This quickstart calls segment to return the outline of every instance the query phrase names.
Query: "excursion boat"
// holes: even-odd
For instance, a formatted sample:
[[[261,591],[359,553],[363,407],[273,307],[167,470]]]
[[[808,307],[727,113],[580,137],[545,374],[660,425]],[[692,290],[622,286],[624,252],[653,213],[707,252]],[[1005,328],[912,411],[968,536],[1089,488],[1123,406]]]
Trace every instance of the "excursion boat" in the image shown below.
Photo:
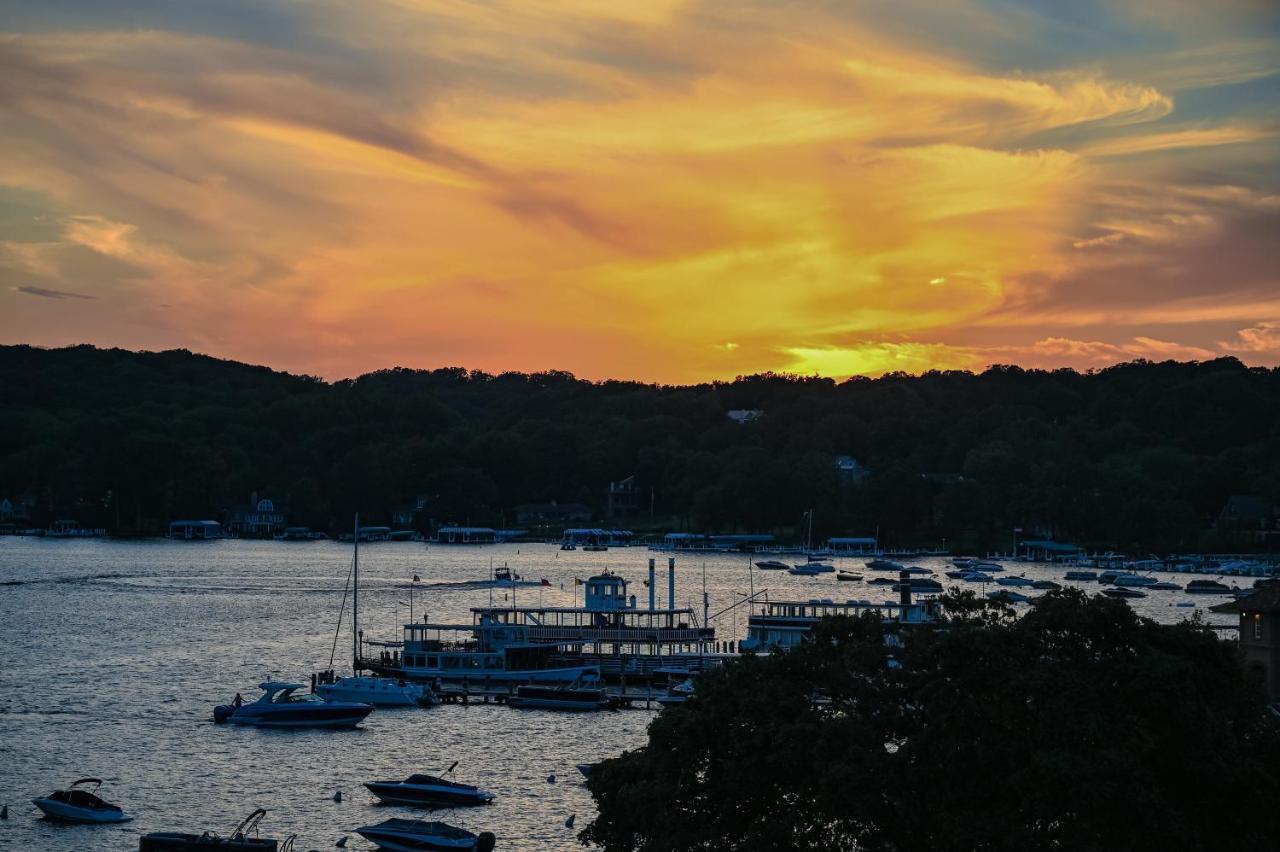
[[[786,570],[790,567],[785,563],[778,560],[766,560],[755,562],[755,566],[761,570]]]
[[[595,711],[608,709],[617,705],[603,687],[579,685],[549,686],[527,684],[518,686],[507,699],[508,706],[520,709],[536,709],[574,711]]]
[[[456,762],[440,776],[425,774],[414,774],[402,781],[374,781],[363,784],[380,800],[385,803],[434,808],[441,807],[477,806],[491,803],[497,797],[492,792],[445,778],[457,766]]]
[[[1233,590],[1225,584],[1215,580],[1192,580],[1185,586],[1185,592],[1191,594],[1230,594]]]
[[[497,838],[490,832],[475,833],[441,822],[431,822],[396,818],[384,821],[375,825],[358,828],[356,832],[382,849],[391,852],[490,852],[494,847]]]
[[[207,831],[199,834],[176,832],[153,832],[140,837],[139,852],[277,852],[278,842],[273,839],[259,838],[257,834],[258,824],[268,812],[259,808],[249,815],[235,828],[230,836],[225,838]]]
[[[1146,593],[1140,589],[1131,587],[1119,586],[1114,587],[1103,590],[1103,594],[1113,598],[1146,598]]]
[[[897,572],[903,570],[903,566],[899,563],[889,560],[881,558],[876,558],[865,563],[866,567],[875,571],[893,571]]]
[[[97,792],[103,781],[95,778],[84,778],[75,781],[64,790],[58,790],[44,797],[33,799],[33,804],[50,819],[67,822],[84,823],[118,823],[128,821],[133,818],[125,814],[121,808],[100,798]]]
[[[215,721],[255,727],[285,729],[317,728],[328,729],[355,728],[375,707],[371,704],[360,702],[329,702],[312,693],[294,694],[305,687],[299,683],[268,681],[259,685],[264,694],[254,703],[221,705],[214,709]]]
[[[331,670],[318,674],[311,690],[328,703],[356,702],[368,704],[378,707],[431,707],[440,703],[439,698],[426,683],[410,683],[402,679],[372,676],[336,677]]]

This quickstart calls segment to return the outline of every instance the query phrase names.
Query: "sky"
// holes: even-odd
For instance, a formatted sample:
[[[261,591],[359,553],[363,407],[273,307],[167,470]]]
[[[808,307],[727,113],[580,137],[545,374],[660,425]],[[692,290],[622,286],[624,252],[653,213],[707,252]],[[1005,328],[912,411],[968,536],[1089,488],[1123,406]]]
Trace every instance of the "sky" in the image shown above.
[[[841,376],[1009,365],[1090,369],[1138,358],[1200,360],[1230,355],[1254,365],[1280,365],[1280,3],[1270,0],[1144,0],[1128,3],[985,0],[526,2],[263,0],[0,0],[0,342],[196,351],[334,379],[392,366],[571,372],[583,377],[683,383],[768,371]]]

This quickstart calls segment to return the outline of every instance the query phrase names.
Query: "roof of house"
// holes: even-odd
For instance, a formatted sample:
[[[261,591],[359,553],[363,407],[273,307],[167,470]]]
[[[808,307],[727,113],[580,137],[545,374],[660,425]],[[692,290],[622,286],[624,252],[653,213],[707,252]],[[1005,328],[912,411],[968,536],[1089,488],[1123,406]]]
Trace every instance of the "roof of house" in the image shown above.
[[[1227,519],[1254,520],[1261,520],[1266,518],[1268,508],[1266,502],[1257,496],[1247,495],[1231,495],[1222,509],[1221,517]]]
[[[1274,583],[1269,583],[1255,589],[1252,593],[1236,601],[1239,611],[1248,613],[1253,612],[1280,612],[1280,584]]]

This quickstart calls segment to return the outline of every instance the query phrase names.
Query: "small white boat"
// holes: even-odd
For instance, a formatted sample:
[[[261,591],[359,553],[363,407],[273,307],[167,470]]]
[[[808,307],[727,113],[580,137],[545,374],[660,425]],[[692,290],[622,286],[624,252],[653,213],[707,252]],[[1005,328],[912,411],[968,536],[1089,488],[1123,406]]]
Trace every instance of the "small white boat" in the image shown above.
[[[101,779],[85,778],[73,782],[66,790],[58,790],[44,797],[33,799],[33,804],[50,819],[78,823],[118,823],[132,820],[119,806],[106,802],[96,794],[102,783]]]
[[[671,705],[684,703],[693,696],[695,688],[693,678],[689,678],[681,682],[668,687],[666,694],[659,696],[655,699],[660,705]]]
[[[359,834],[375,844],[377,848],[394,852],[488,852],[494,848],[496,838],[491,832],[483,832],[478,835],[466,830],[441,822],[398,819],[386,820],[378,824],[355,829]]]
[[[430,707],[439,703],[439,698],[426,683],[412,683],[396,678],[368,676],[350,677],[333,677],[332,673],[326,672],[317,677],[314,692],[326,702],[358,702],[380,707]]]

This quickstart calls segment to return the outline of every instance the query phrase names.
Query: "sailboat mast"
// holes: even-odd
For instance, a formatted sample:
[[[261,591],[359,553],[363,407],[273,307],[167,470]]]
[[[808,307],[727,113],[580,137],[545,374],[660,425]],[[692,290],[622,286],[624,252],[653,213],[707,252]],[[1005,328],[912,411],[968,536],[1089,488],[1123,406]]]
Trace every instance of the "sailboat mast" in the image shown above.
[[[358,615],[359,565],[358,561],[359,553],[359,515],[357,511],[354,520],[354,530],[353,543],[354,547],[353,564],[353,611],[352,620],[353,630],[352,634],[353,650],[353,674],[358,674],[359,666],[359,638]]]

